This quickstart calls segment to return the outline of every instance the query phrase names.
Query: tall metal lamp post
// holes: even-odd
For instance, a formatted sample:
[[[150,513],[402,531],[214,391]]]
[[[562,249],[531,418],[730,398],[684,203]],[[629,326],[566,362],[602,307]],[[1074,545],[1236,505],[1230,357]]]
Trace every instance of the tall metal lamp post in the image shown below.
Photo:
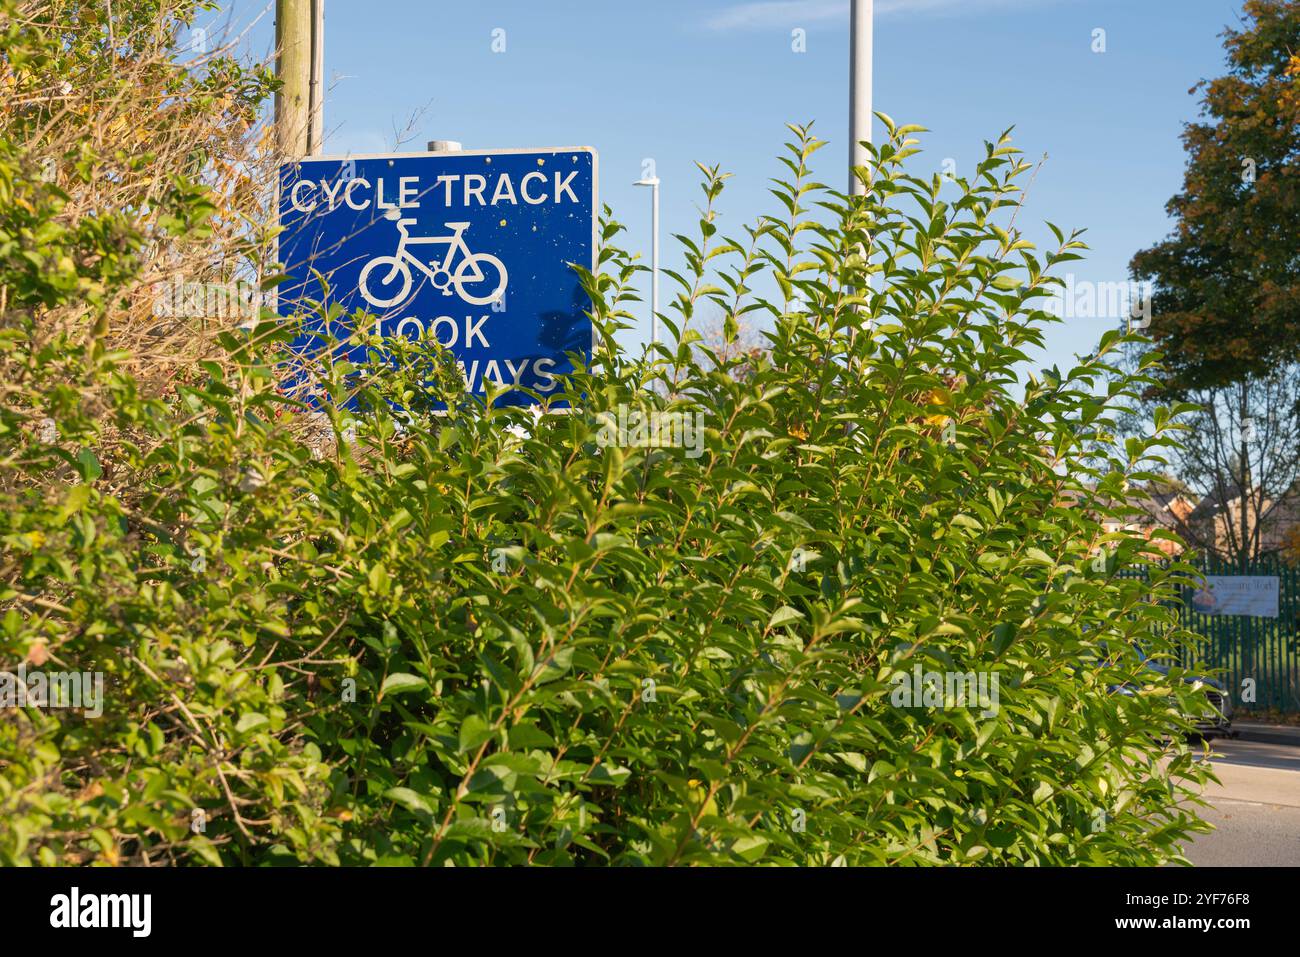
[[[651,266],[652,278],[651,301],[652,318],[651,325],[651,344],[657,343],[659,339],[659,195],[660,179],[656,176],[637,181],[632,185],[650,187],[652,191],[652,237]]]
[[[861,145],[863,141],[871,142],[872,136],[872,73],[874,0],[852,0],[850,32],[850,123],[849,190],[852,195],[865,194],[865,189],[853,172],[854,167],[866,166],[869,161],[867,149]]]

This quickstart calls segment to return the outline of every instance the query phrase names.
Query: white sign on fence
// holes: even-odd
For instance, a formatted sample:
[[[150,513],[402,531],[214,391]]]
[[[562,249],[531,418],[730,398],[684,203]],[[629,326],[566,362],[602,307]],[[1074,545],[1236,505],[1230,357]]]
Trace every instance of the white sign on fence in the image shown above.
[[[1275,576],[1210,576],[1204,578],[1204,586],[1193,593],[1191,600],[1193,610],[1206,615],[1240,615],[1277,618],[1279,605],[1279,578]]]

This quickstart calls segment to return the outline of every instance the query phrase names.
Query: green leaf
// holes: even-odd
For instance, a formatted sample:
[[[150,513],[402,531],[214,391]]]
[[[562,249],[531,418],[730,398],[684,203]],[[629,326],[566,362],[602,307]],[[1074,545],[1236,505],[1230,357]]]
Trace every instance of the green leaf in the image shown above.
[[[768,622],[767,628],[770,630],[795,621],[803,620],[805,616],[803,613],[792,607],[787,605],[779,608],[772,614]]]
[[[236,732],[245,733],[267,726],[270,722],[268,717],[264,714],[252,712],[245,712],[239,719],[236,724]]]
[[[463,754],[476,749],[495,735],[495,731],[486,720],[476,714],[469,714],[463,721],[460,728],[458,744],[458,752]]]
[[[426,680],[418,676],[402,672],[397,672],[388,675],[383,681],[380,691],[380,698],[391,695],[398,695],[419,690],[427,689],[428,685]]]
[[[384,797],[400,805],[408,810],[421,815],[432,817],[434,813],[434,809],[427,799],[412,789],[404,787],[392,787],[383,792]]]
[[[83,482],[92,482],[103,476],[103,470],[94,452],[88,448],[82,448],[78,453],[77,457]]]

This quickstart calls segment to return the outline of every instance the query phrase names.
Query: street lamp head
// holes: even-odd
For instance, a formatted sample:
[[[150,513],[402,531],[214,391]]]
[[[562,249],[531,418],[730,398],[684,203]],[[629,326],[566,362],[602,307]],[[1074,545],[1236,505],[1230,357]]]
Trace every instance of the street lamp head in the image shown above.
[[[652,178],[647,178],[637,181],[632,185],[639,186],[650,186],[654,187],[659,185],[660,181],[657,177],[650,177]]]

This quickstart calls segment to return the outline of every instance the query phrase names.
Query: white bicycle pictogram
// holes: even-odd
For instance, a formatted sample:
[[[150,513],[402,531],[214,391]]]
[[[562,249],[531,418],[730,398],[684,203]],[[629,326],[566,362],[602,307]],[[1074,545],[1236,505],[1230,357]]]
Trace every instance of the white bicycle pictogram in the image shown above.
[[[508,280],[507,270],[501,260],[491,254],[471,252],[463,237],[470,224],[466,222],[444,223],[453,233],[449,236],[409,236],[408,226],[416,222],[415,218],[403,218],[396,221],[400,236],[395,254],[376,256],[362,268],[358,282],[359,292],[371,305],[380,308],[389,308],[404,302],[411,292],[413,282],[412,265],[429,277],[430,282],[446,296],[452,295],[452,286],[462,300],[475,305],[485,305],[498,300],[504,295]],[[448,245],[445,258],[424,263],[409,250],[410,245]],[[483,270],[485,266],[495,270],[500,279],[486,296],[473,295],[474,285],[489,281],[489,274]],[[387,267],[387,274],[378,277],[377,296],[371,291],[370,283],[376,267]],[[452,272],[452,261],[459,250],[462,257]]]

